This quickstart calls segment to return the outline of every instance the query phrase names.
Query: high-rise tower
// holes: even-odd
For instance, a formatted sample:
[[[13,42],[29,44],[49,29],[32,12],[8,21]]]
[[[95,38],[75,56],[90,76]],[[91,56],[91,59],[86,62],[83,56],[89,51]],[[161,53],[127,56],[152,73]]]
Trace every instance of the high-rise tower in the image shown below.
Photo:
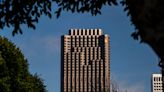
[[[101,29],[70,29],[68,35],[63,35],[61,38],[61,92],[109,92],[110,90],[110,65],[109,58],[110,60],[109,53],[109,36],[105,34],[104,36]]]

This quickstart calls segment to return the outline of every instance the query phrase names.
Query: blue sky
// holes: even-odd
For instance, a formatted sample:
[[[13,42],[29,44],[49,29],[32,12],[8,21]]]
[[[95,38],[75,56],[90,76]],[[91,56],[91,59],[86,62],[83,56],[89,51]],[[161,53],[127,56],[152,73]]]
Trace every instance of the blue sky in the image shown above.
[[[63,13],[58,20],[55,16],[51,19],[47,19],[49,18],[43,16],[40,21],[37,25],[36,30],[29,29],[26,27],[22,26],[23,32],[24,30],[23,36],[19,34],[13,37],[12,36],[10,28],[6,28],[1,31],[0,34],[6,37],[16,44],[22,51],[29,62],[29,69],[31,73],[38,73],[44,80],[45,84],[47,87],[48,92],[60,92],[60,37],[64,34],[68,34],[68,30],[71,28],[101,28],[105,34],[110,34],[110,47],[111,45],[110,52],[111,79],[117,81],[121,89],[126,90],[126,89],[132,92],[151,92],[151,73],[160,73],[160,68],[157,66],[158,62],[158,58],[155,54],[150,47],[145,44],[140,44],[139,41],[136,41],[130,36],[135,30],[133,25],[131,25],[130,18],[126,16],[126,14],[121,6],[115,6],[113,7],[104,7],[102,10],[102,15],[92,17],[90,13],[84,14],[79,14]]]

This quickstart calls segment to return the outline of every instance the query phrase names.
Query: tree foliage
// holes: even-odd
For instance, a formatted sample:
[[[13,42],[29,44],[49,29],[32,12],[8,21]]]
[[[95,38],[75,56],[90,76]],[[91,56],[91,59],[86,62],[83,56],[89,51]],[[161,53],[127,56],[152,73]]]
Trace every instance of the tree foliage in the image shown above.
[[[12,34],[14,35],[18,33],[22,33],[21,25],[23,24],[31,28],[35,29],[35,26],[38,22],[41,16],[41,15],[45,15],[51,18],[52,14],[52,10],[55,11],[57,18],[59,17],[62,10],[66,11],[79,12],[91,12],[93,16],[94,15],[99,14],[101,13],[100,9],[101,11],[102,6],[107,4],[110,5],[112,4],[117,5],[116,0],[1,0],[0,5],[0,29],[2,29],[5,27],[12,27],[14,28]],[[55,9],[54,7],[56,6],[57,8]]]
[[[131,17],[131,20],[133,24],[134,24],[136,28],[136,32],[133,33],[132,36],[135,39],[140,39],[140,41],[146,43],[153,48],[153,49],[156,53],[161,59],[162,63],[164,63],[164,16],[164,1],[162,0],[123,0],[122,3],[125,7],[125,12],[126,10]]]
[[[29,27],[30,28],[36,29],[35,28],[35,24],[38,23],[39,19],[42,16],[40,15],[45,15],[51,18],[51,6],[52,0],[1,0],[0,5],[0,28],[3,29],[5,27],[12,27],[14,28],[12,34],[14,35],[19,32],[20,33],[22,34],[21,25],[23,24]]]
[[[45,84],[44,86],[43,81],[37,74],[33,75],[29,73],[28,68],[28,64],[27,60],[26,60],[21,52],[13,43],[9,42],[6,38],[0,37],[0,92],[46,92],[45,88]]]
[[[57,3],[58,5],[58,11],[56,11],[57,15],[57,17],[59,17],[61,10],[70,11],[73,13],[76,12],[80,13],[89,12],[93,15],[101,14],[101,8],[105,5],[110,5],[114,4],[112,5],[117,5],[117,4],[116,0],[59,0],[61,1]]]

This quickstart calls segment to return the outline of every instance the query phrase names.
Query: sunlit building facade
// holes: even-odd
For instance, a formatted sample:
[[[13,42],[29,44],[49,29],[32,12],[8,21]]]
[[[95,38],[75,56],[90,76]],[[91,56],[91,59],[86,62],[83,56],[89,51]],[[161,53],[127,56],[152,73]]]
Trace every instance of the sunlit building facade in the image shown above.
[[[152,80],[151,78],[152,83],[152,87],[150,88],[152,88],[152,92],[163,92],[162,87],[162,74],[152,74]]]
[[[109,53],[109,36],[105,34],[104,36],[101,29],[70,29],[68,35],[63,35],[61,38],[61,92],[101,92],[99,91],[105,92],[109,92],[110,88],[110,65],[109,58],[110,60]]]

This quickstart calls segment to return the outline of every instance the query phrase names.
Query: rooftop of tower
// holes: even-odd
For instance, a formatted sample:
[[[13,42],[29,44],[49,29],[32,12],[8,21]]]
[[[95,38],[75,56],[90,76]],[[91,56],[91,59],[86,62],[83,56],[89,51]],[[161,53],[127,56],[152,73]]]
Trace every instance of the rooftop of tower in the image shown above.
[[[102,35],[103,34],[101,29],[70,29],[69,31],[69,35]]]

